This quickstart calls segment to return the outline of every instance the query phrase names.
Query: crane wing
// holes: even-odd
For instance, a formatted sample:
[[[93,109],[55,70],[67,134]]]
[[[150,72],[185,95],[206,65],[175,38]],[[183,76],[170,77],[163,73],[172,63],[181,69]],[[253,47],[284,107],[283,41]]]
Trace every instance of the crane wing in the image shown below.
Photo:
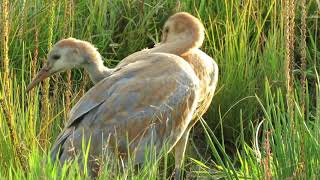
[[[154,53],[141,56],[139,60],[120,68],[110,76],[101,81],[88,91],[79,101],[70,112],[70,118],[65,128],[58,137],[52,149],[52,158],[59,157],[61,162],[69,157],[69,149],[73,148],[78,149],[82,147],[81,142],[81,138],[91,138],[91,146],[96,147],[91,154],[100,154],[106,140],[111,136],[117,139],[117,144],[111,142],[107,143],[112,146],[117,146],[126,154],[126,138],[130,141],[132,147],[137,155],[138,162],[143,158],[144,145],[151,143],[160,149],[164,141],[169,141],[172,146],[176,143],[190,122],[196,106],[199,89],[199,81],[189,64],[179,57],[174,55],[159,53]],[[58,152],[61,146],[60,154]]]

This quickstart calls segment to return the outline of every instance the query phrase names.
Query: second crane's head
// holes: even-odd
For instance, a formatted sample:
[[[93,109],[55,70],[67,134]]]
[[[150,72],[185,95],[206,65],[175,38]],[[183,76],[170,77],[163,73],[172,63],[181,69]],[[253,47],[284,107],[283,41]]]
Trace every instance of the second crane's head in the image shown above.
[[[169,17],[169,18],[166,22],[163,28],[162,36],[162,40],[161,43],[180,42],[184,42],[191,43],[191,48],[198,48],[203,44],[204,38],[204,27],[200,20],[188,13],[184,12],[179,12]]]
[[[99,53],[94,46],[90,43],[85,41],[79,40],[72,38],[63,39],[56,43],[52,48],[48,54],[46,63],[38,73],[33,81],[28,85],[27,90],[28,91],[35,87],[38,83],[55,73],[62,72],[73,68],[80,67],[87,65],[94,64],[103,65],[103,62]]]

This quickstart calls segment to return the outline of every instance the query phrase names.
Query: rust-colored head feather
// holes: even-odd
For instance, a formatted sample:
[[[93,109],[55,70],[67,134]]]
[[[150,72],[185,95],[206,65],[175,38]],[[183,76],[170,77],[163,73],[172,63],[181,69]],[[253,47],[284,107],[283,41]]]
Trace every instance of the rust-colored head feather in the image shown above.
[[[94,45],[89,42],[72,38],[66,38],[68,39],[63,39],[56,43],[55,48],[73,48],[80,53],[85,56],[87,56],[86,60],[96,61],[101,60],[101,56],[97,49]]]
[[[162,40],[162,42],[169,42],[176,41],[178,37],[179,38],[187,38],[192,44],[191,43],[192,48],[199,48],[203,44],[204,38],[204,27],[200,20],[190,14],[186,12],[180,12],[171,16],[166,22],[164,26]]]
[[[71,38],[61,40],[55,44],[48,54],[47,61],[43,67],[32,82],[28,85],[27,91],[32,89],[34,87],[41,81],[55,73],[65,71],[74,68],[81,67],[88,71],[91,79],[95,83],[99,82],[102,79],[110,74],[111,70],[103,65],[103,61],[100,54],[94,46],[90,43],[86,41],[79,40]]]

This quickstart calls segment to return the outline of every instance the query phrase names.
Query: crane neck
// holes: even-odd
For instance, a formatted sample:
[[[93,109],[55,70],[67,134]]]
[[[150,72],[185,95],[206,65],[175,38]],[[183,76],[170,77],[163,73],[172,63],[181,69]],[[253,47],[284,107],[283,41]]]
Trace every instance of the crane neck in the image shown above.
[[[204,33],[203,28],[200,27],[202,26],[198,26],[194,28],[190,28],[192,29],[179,34],[172,34],[166,33],[162,34],[162,41],[153,48],[152,47],[151,52],[158,52],[169,53],[174,54],[180,56],[184,54],[189,52],[190,50],[200,48],[203,43],[204,39]]]
[[[97,83],[106,77],[112,74],[112,69],[107,68],[109,67],[104,66],[103,62],[100,58],[99,60],[89,61],[91,62],[84,65],[84,69],[87,71],[92,82],[95,84]]]
[[[194,48],[194,43],[192,38],[190,37],[188,38],[178,39],[174,41],[168,42],[162,42],[156,45],[154,48],[150,49],[152,53],[153,52],[156,52],[169,53],[177,55],[181,55],[188,52],[189,51]]]

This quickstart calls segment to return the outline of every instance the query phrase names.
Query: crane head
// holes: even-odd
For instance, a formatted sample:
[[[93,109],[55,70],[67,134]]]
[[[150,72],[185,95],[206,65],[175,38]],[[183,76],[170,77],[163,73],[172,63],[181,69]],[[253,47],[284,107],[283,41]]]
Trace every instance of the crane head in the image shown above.
[[[88,60],[95,59],[91,56],[99,56],[101,60],[100,53],[97,52],[95,47],[88,42],[79,40],[72,38],[63,39],[56,43],[49,52],[47,56],[47,61],[31,83],[28,86],[26,90],[28,92],[43,80],[52,75],[56,73],[65,71],[74,68],[78,67],[88,62]]]
[[[193,46],[194,48],[198,48],[203,44],[204,38],[204,27],[200,20],[188,13],[184,12],[179,12],[169,17],[169,18],[166,22],[163,28],[162,34],[161,43],[164,43],[178,41],[181,39],[189,39],[193,42],[194,42]]]

